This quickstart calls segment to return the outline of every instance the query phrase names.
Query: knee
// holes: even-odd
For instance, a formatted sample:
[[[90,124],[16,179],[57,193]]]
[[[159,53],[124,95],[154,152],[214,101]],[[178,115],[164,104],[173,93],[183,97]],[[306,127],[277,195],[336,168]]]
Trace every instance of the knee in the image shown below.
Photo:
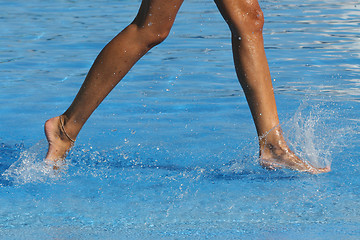
[[[150,23],[144,24],[137,24],[135,23],[131,24],[135,31],[137,31],[138,37],[139,40],[149,48],[151,48],[159,44],[165,40],[169,34],[171,27],[172,26],[160,25],[162,26],[157,26],[154,24]]]
[[[164,41],[168,36],[170,32],[171,27],[167,28],[168,27],[162,27],[158,29],[157,28],[151,29],[147,29],[146,34],[147,40],[147,45],[150,47],[156,46],[157,45]]]
[[[231,31],[236,35],[242,35],[248,33],[261,33],[264,25],[264,15],[257,1],[258,0],[249,0],[242,3],[239,7],[234,9],[233,14],[230,16],[232,21],[228,21]]]
[[[258,4],[252,9],[250,18],[249,20],[249,24],[253,31],[262,31],[264,25],[265,19],[264,21],[264,16],[263,12]]]

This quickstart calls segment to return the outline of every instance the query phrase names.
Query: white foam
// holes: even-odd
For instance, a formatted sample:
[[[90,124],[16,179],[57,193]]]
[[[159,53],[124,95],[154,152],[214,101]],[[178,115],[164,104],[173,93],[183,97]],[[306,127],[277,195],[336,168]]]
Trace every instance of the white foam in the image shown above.
[[[65,169],[61,169],[61,171],[56,170],[53,169],[53,165],[49,164],[44,161],[45,152],[47,148],[47,143],[44,139],[30,148],[21,152],[19,159],[15,162],[2,174],[4,178],[16,184],[22,184],[40,182],[46,182],[50,180],[52,181],[61,178],[61,172]]]

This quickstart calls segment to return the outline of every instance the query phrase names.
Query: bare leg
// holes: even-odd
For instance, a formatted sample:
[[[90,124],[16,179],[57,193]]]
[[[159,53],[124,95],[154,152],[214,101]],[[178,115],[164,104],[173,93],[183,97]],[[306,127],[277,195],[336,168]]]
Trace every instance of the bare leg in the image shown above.
[[[106,46],[97,57],[76,97],[70,107],[60,116],[48,120],[45,124],[45,133],[49,143],[49,147],[46,159],[53,161],[61,160],[66,157],[67,151],[71,148],[72,144],[71,139],[75,139],[83,126],[92,113],[110,92],[120,81],[137,61],[148,51],[154,46],[163,41],[167,36],[173,24],[174,20],[183,0],[143,0],[137,16],[132,23],[121,32],[111,41]],[[63,123],[62,127],[60,119]]]
[[[257,0],[215,0],[218,7],[225,20],[229,25],[232,35],[232,41],[234,61],[237,74],[240,83],[245,93],[254,121],[259,139],[260,151],[260,163],[264,168],[273,169],[282,167],[313,173],[329,172],[330,168],[320,169],[316,168],[298,158],[289,148],[284,138],[280,127],[270,73],[264,49],[262,30],[264,22],[264,17]]]

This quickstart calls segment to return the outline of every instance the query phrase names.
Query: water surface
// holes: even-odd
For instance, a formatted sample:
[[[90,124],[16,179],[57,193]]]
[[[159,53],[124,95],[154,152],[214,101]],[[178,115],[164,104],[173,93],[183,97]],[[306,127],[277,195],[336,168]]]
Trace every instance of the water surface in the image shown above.
[[[137,11],[140,1],[51,1],[14,1],[0,1],[2,26],[0,30],[0,174],[0,235],[2,239],[245,239],[316,239],[358,239],[360,235],[359,175],[359,127],[360,41],[359,4],[354,1],[260,1],[266,20],[264,31],[265,46],[271,70],[282,125],[295,153],[315,164],[331,164],[333,172],[319,176],[314,176],[286,171],[268,172],[258,167],[256,135],[244,95],[236,79],[232,61],[229,31],[212,1],[196,0],[185,1],[169,36],[164,43],[150,51],[130,72],[95,112],[84,127],[70,156],[68,169],[60,174],[51,174],[42,162],[46,149],[42,126],[46,119],[61,114],[71,102],[95,57],[106,43],[132,20]]]

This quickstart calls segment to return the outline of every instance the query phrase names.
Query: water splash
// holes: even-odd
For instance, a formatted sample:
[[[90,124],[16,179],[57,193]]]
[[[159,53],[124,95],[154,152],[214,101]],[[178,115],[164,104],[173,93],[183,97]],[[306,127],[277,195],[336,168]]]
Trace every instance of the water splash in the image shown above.
[[[339,119],[339,115],[333,106],[327,102],[313,105],[306,101],[304,101],[290,120],[283,125],[285,135],[291,147],[299,157],[318,167],[330,166],[333,160],[332,158],[335,150],[338,154],[343,147],[343,143],[345,136],[349,129],[343,125],[336,124]]]
[[[6,180],[11,182],[17,185],[20,185],[28,183],[32,183],[53,181],[61,178],[62,172],[67,169],[65,165],[60,171],[54,170],[52,165],[45,163],[44,158],[46,151],[47,147],[47,143],[44,139],[30,148],[25,150],[21,151],[19,159],[10,166],[2,175]]]
[[[142,169],[146,168],[153,169],[164,169],[179,172],[186,171],[189,169],[185,166],[185,170],[168,167],[167,162],[164,166],[148,158],[149,155],[143,155],[142,153],[148,153],[152,151],[151,149],[127,149],[125,150],[120,147],[98,151],[91,149],[86,149],[85,145],[77,149],[73,149],[71,153],[67,158],[72,160],[63,167],[61,172],[53,170],[52,166],[45,163],[43,158],[46,152],[47,144],[45,140],[39,142],[29,149],[22,149],[18,160],[9,167],[2,175],[3,178],[15,184],[21,184],[41,182],[53,182],[63,178],[65,173],[69,177],[78,176],[91,176],[99,178],[114,178],[119,175],[122,175],[124,169]],[[315,105],[308,102],[304,101],[291,119],[282,124],[285,136],[292,150],[301,158],[318,167],[330,166],[333,160],[334,154],[338,155],[344,145],[343,143],[351,127],[347,127],[347,124],[338,124],[341,118],[335,108],[328,103],[323,103]],[[225,161],[222,166],[211,167],[207,170],[194,173],[194,176],[208,176],[216,178],[236,179],[248,176],[263,175],[264,171],[259,171],[258,156],[257,139],[246,140],[241,145],[245,147],[235,150],[241,156],[229,162]],[[167,154],[159,154],[160,157]],[[247,153],[244,157],[243,153]]]
[[[349,139],[349,135],[354,134],[354,130],[348,123],[344,123],[339,108],[333,103],[326,102],[314,104],[308,100],[304,100],[292,117],[281,124],[285,138],[290,147],[300,158],[316,167],[322,167],[331,166],[333,161],[342,151],[346,146],[345,139]],[[238,152],[242,153],[247,152],[248,154],[255,153],[252,155],[243,156],[226,164],[216,172],[223,176],[236,178],[241,175],[263,175],[264,171],[259,171],[258,158],[258,152],[257,144],[251,145],[251,143],[257,143],[258,139],[256,138],[246,141],[245,148]]]

